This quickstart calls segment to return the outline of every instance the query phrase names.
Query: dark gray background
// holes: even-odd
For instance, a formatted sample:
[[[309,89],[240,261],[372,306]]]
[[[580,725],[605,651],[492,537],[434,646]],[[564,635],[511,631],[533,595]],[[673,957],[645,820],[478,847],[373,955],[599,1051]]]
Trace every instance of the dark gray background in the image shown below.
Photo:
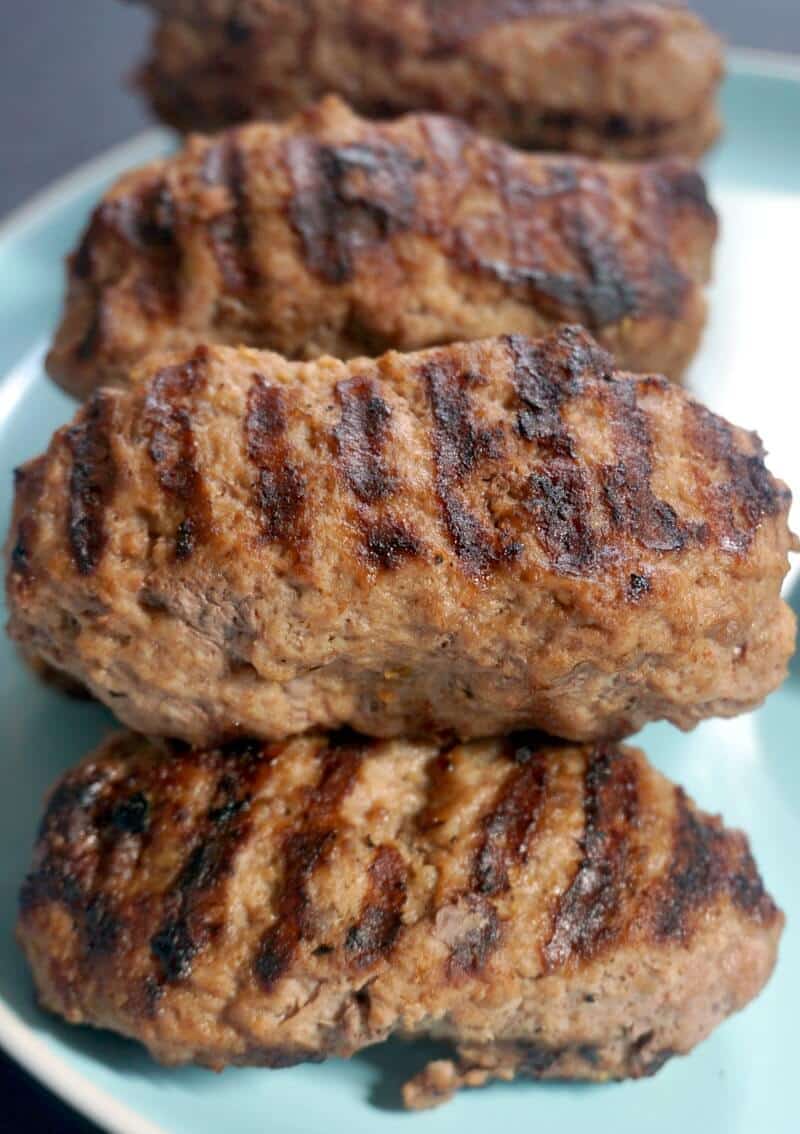
[[[22,202],[29,194],[110,145],[123,140],[147,124],[147,114],[122,82],[143,54],[149,20],[144,12],[113,0],[26,0],[14,5],[13,18],[5,21],[0,53],[0,214]],[[733,43],[766,49],[800,52],[800,11],[797,0],[695,0],[695,7]],[[2,1102],[2,1129],[39,1134],[91,1134],[93,1128],[61,1105],[0,1054],[0,1096]]]
[[[0,47],[0,215],[63,172],[114,143],[125,139],[148,123],[147,114],[121,80],[130,73],[143,54],[149,21],[144,9],[110,0],[28,0],[14,5],[13,20],[6,21]],[[776,50],[800,52],[800,13],[797,0],[695,0],[694,5],[733,43]]]

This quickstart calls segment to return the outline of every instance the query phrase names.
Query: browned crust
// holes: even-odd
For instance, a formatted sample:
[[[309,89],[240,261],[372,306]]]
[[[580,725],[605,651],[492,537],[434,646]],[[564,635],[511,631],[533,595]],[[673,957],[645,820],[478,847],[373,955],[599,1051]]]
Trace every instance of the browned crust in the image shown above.
[[[264,748],[249,741],[213,751],[160,747],[129,733],[112,739],[57,785],[46,808],[32,867],[21,891],[19,933],[46,1005],[74,1020],[108,1026],[139,1038],[164,1061],[278,1066],[352,1052],[395,1031],[449,1039],[458,1046],[454,1063],[434,1064],[406,1090],[408,1105],[429,1105],[461,1086],[514,1076],[602,1079],[654,1073],[670,1054],[687,1051],[718,1022],[757,993],[771,971],[784,919],[764,889],[742,834],[726,830],[649,767],[639,752],[606,744],[581,748],[531,734],[442,750],[429,742],[375,742],[348,734],[299,738]]]
[[[116,425],[107,458],[125,471],[124,481],[91,480],[93,556],[75,560],[73,513],[84,467],[73,442],[96,421],[92,402],[54,440],[44,465],[23,473],[12,528],[8,582],[11,633],[105,699],[128,725],[201,743],[247,732],[273,738],[308,727],[349,725],[380,736],[449,728],[464,736],[533,726],[581,740],[633,731],[648,719],[665,717],[687,728],[709,714],[731,714],[755,703],[779,682],[792,646],[793,618],[778,594],[793,539],[787,528],[789,490],[768,473],[759,439],[715,417],[664,379],[615,372],[611,358],[582,330],[572,326],[539,341],[517,336],[371,360],[293,364],[270,354],[210,347],[150,361],[132,390],[104,392]],[[182,684],[156,660],[175,657]]]
[[[361,112],[375,117],[409,110],[434,109],[457,114],[482,130],[526,146],[638,157],[669,153],[699,154],[712,143],[720,127],[714,99],[722,73],[721,44],[708,27],[683,4],[665,0],[516,0],[494,4],[483,0],[412,0],[398,9],[385,0],[309,0],[300,6],[280,0],[256,0],[243,9],[235,1],[165,4],[146,0],[163,15],[154,35],[152,57],[140,74],[140,85],[159,115],[182,130],[215,129],[253,117],[281,118],[327,91],[349,98]]]
[[[405,350],[503,332],[541,333],[561,321],[581,321],[615,352],[621,366],[680,375],[696,346],[704,318],[704,292],[717,225],[701,178],[687,163],[670,160],[632,168],[557,156],[524,155],[478,135],[454,120],[420,114],[380,125],[359,119],[337,100],[328,99],[282,126],[249,125],[216,139],[191,139],[180,154],[126,176],[99,206],[71,262],[66,310],[47,363],[50,374],[73,393],[84,395],[100,383],[129,384],[133,365],[150,351],[215,342],[270,347],[290,357],[372,355],[391,346]]]

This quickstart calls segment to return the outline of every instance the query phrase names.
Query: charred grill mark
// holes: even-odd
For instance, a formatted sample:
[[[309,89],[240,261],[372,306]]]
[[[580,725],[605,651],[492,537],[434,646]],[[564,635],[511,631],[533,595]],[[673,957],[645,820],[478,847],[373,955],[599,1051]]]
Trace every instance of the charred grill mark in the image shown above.
[[[647,549],[655,551],[680,551],[695,534],[680,521],[672,506],[654,495],[651,485],[652,471],[652,442],[646,414],[637,403],[636,384],[633,380],[619,380],[606,386],[605,395],[610,411],[617,463],[602,467],[601,478],[605,500],[613,526],[623,531]]]
[[[143,834],[148,828],[150,817],[150,808],[148,799],[141,790],[115,804],[110,811],[106,821],[120,832],[138,835]]]
[[[111,433],[113,418],[113,399],[101,389],[93,394],[79,422],[67,431],[66,438],[71,457],[67,526],[67,538],[73,563],[81,575],[91,575],[98,566],[106,544],[105,511],[114,491],[117,472],[111,444]]]
[[[32,581],[31,559],[33,546],[35,542],[38,530],[38,526],[33,515],[27,514],[22,517],[18,523],[16,531],[16,537],[10,555],[10,569],[12,574],[27,582]]]
[[[518,335],[508,336],[507,341],[513,365],[512,378],[519,404],[516,426],[519,436],[528,441],[535,441],[548,455],[570,457],[574,456],[574,442],[563,422],[561,414],[562,406],[582,392],[586,380],[609,377],[613,370],[612,358],[578,327],[566,327],[544,342],[538,343]]]
[[[590,572],[596,564],[597,552],[595,534],[590,521],[591,502],[587,478],[583,470],[564,458],[555,458],[539,472],[533,472],[528,479],[525,507],[534,519],[537,534],[554,568],[563,574],[580,575]]]
[[[737,445],[733,429],[727,422],[696,402],[689,402],[685,411],[690,436],[709,462],[727,467],[728,478],[720,483],[706,483],[703,492],[710,516],[713,533],[724,550],[740,554],[747,550],[762,520],[780,513],[790,502],[790,494],[771,477],[764,463],[764,450],[759,439],[755,437],[755,453],[747,454]]]
[[[81,280],[88,280],[96,270],[96,250],[110,236],[118,239],[138,252],[144,252],[156,257],[163,255],[172,264],[177,253],[176,234],[176,203],[169,186],[161,179],[143,188],[135,195],[107,200],[96,207],[86,231],[71,261],[72,274]]]
[[[561,224],[566,240],[583,272],[583,278],[552,287],[550,293],[554,299],[577,311],[590,328],[596,330],[637,313],[640,299],[632,282],[627,276],[611,228],[609,217],[611,198],[609,186],[598,177],[594,181],[593,207],[588,208],[578,199],[563,201],[560,206]]]
[[[744,837],[737,832],[725,832],[719,819],[708,817],[694,811],[683,789],[676,786],[672,854],[666,877],[655,885],[650,898],[652,914],[651,924],[654,938],[659,941],[688,941],[701,917],[717,896],[727,892],[734,906],[747,916],[764,925],[772,923],[779,915],[777,908],[766,892]]]
[[[100,252],[106,248],[117,246],[114,254],[118,273],[127,275],[133,265],[137,274],[129,294],[137,300],[144,315],[153,318],[174,314],[178,302],[179,272],[181,252],[177,236],[177,208],[172,192],[164,180],[158,179],[134,195],[105,201],[96,208],[81,242],[70,262],[71,275],[90,290],[92,297],[91,312],[82,335],[74,345],[74,355],[81,363],[90,360],[101,347],[106,333],[107,283],[101,279]]]
[[[222,187],[226,192],[230,203],[226,210],[213,218],[208,225],[209,238],[225,289],[235,295],[246,293],[258,284],[259,272],[253,258],[249,213],[246,158],[236,131],[229,131],[207,151],[203,164],[202,177],[207,184]]]
[[[574,441],[562,419],[562,405],[581,392],[585,376],[605,372],[610,366],[610,359],[579,332],[566,328],[556,342],[541,346],[515,335],[507,339],[513,362],[513,381],[519,405],[516,424],[519,435],[528,442],[535,442],[544,461],[529,474],[522,497],[524,509],[533,517],[536,533],[554,569],[562,573],[579,575],[591,572],[597,561],[597,539],[591,523],[591,499],[588,478],[576,461]]]
[[[283,881],[274,922],[261,938],[253,964],[255,974],[263,988],[270,991],[289,969],[298,947],[312,929],[312,914],[308,888],[309,880],[330,852],[336,840],[337,814],[339,807],[354,785],[365,751],[364,743],[344,733],[340,738],[333,738],[319,756],[321,769],[317,785],[309,794],[300,828],[290,832],[285,841],[283,851]]]
[[[175,538],[175,554],[178,561],[190,558],[197,544],[210,532],[211,510],[205,485],[197,464],[196,446],[192,426],[191,411],[194,394],[201,389],[205,381],[204,365],[206,357],[200,347],[187,362],[167,367],[158,372],[151,382],[144,408],[144,418],[149,431],[148,454],[156,470],[159,483],[163,491],[175,500],[182,515],[177,526]]]
[[[378,383],[368,376],[358,376],[337,383],[335,391],[341,410],[341,418],[334,431],[338,457],[346,483],[359,500],[367,504],[373,504],[394,494],[397,486],[397,478],[388,468],[383,453],[392,413],[391,408],[380,396]]]
[[[88,766],[69,775],[59,783],[50,798],[39,827],[34,865],[24,880],[20,893],[19,906],[23,914],[50,901],[62,903],[75,917],[81,914],[84,895],[88,890],[92,872],[92,864],[88,856],[75,855],[75,850],[85,844],[84,835],[93,829],[97,812],[102,805],[105,782],[94,766]]]
[[[157,969],[157,988],[186,979],[191,973],[196,958],[220,928],[221,915],[215,908],[219,885],[231,873],[237,852],[247,839],[251,826],[251,800],[270,772],[279,749],[267,749],[257,745],[243,747],[234,745],[221,751],[216,757],[218,775],[213,796],[184,864],[168,891],[161,924],[150,940],[150,950]]]
[[[126,830],[108,822],[108,795],[120,789],[111,782],[108,770],[89,765],[64,779],[53,793],[40,826],[34,869],[27,876],[20,892],[19,906],[22,916],[48,902],[61,903],[73,920],[83,948],[83,960],[90,964],[114,951],[126,929],[124,911],[117,908],[112,890],[105,885],[106,867],[120,838],[138,838],[142,832]]]
[[[728,839],[735,838],[739,845],[739,858],[727,882],[733,904],[741,911],[762,925],[772,924],[780,914],[777,907],[765,889],[757,868],[744,836],[732,836],[728,834]]]
[[[630,602],[638,602],[651,592],[652,585],[649,577],[643,574],[635,573],[630,574],[626,591],[626,599]]]
[[[717,223],[717,214],[710,201],[705,180],[697,169],[677,162],[662,161],[653,167],[652,176],[656,181],[661,199],[668,208],[689,208],[695,211],[704,219],[715,227]]]
[[[622,905],[634,867],[629,836],[638,819],[638,775],[635,762],[626,754],[601,746],[592,753],[584,775],[584,832],[581,841],[582,856],[571,883],[558,900],[550,936],[543,949],[544,966],[548,973],[561,968],[573,961],[592,958],[607,944],[614,940],[622,928]]]
[[[387,503],[397,492],[399,480],[384,458],[384,448],[388,437],[392,410],[380,395],[378,382],[367,376],[358,376],[336,384],[336,396],[341,408],[341,418],[333,432],[338,463],[345,482],[357,500],[356,513],[363,540],[363,554],[370,566],[382,569],[394,569],[405,559],[418,556],[422,551],[422,544],[413,532],[387,509]]]
[[[693,812],[686,794],[682,788],[676,786],[672,857],[664,883],[656,888],[657,904],[654,933],[657,940],[675,939],[683,941],[689,938],[691,914],[709,903],[725,884],[724,857],[726,837],[717,822],[705,820]]]
[[[363,519],[361,521],[364,543],[365,554],[368,562],[376,568],[391,570],[399,566],[404,560],[419,557],[423,551],[423,545],[413,532],[401,521],[388,517],[375,520]]]
[[[358,255],[413,227],[416,214],[416,194],[414,180],[417,164],[404,150],[381,141],[369,145],[356,143],[339,146],[322,145],[307,136],[289,140],[285,149],[285,159],[292,185],[292,195],[288,205],[290,221],[301,242],[305,259],[310,270],[328,283],[339,284],[351,279]]]
[[[469,385],[480,380],[480,376],[467,372],[459,372],[449,360],[425,363],[422,370],[433,419],[433,450],[435,470],[435,487],[450,540],[465,572],[479,578],[502,563],[515,559],[521,552],[521,545],[511,541],[502,530],[490,529],[467,506],[459,489],[483,461],[499,459],[502,453],[502,436],[499,430],[488,429],[475,423],[468,393]]]
[[[545,133],[552,131],[568,135],[581,131],[588,130],[611,141],[624,141],[636,138],[655,140],[675,127],[675,122],[669,119],[652,116],[638,118],[619,112],[608,114],[593,114],[580,110],[545,110],[541,117],[541,124]],[[569,149],[567,144],[557,147],[563,149]]]
[[[496,189],[501,209],[493,224],[458,228],[455,235],[455,254],[464,269],[493,277],[507,286],[525,288],[551,317],[562,320],[572,318],[595,330],[638,312],[639,296],[624,268],[611,223],[612,194],[608,182],[595,175],[587,185],[581,182],[581,167],[578,163],[547,164],[543,184],[530,180],[529,163],[498,143],[485,148],[490,184]],[[543,224],[556,234],[574,266],[554,271],[542,257],[540,235]],[[498,259],[495,250],[498,238],[507,245],[506,259]]]
[[[498,947],[502,939],[502,927],[496,910],[493,904],[480,894],[469,894],[465,899],[468,915],[473,924],[453,944],[446,965],[447,978],[452,981],[475,976],[482,972],[491,956]]]
[[[111,954],[117,945],[124,930],[124,924],[116,914],[111,899],[103,893],[99,893],[90,900],[85,911],[83,930],[86,951],[90,959],[99,956]]]
[[[406,885],[407,869],[402,855],[393,846],[381,845],[376,851],[369,869],[368,885],[358,922],[349,929],[345,941],[345,950],[350,964],[357,969],[367,968],[390,954],[402,925],[402,916],[406,898]]]
[[[21,514],[17,525],[14,542],[10,552],[9,563],[10,575],[18,584],[25,585],[33,581],[32,558],[38,532],[38,502],[43,488],[47,457],[42,455],[34,461],[14,469],[14,486],[16,498],[16,507]]]
[[[259,471],[254,492],[263,540],[267,543],[297,544],[303,537],[302,516],[306,492],[306,482],[301,468],[291,460],[290,451],[286,439],[287,417],[285,392],[281,387],[269,384],[263,376],[255,373],[248,395],[245,431],[249,459]]]
[[[511,754],[515,767],[503,785],[492,809],[481,820],[482,838],[473,862],[471,883],[473,891],[488,896],[507,890],[509,885],[509,867],[526,862],[532,840],[535,838],[545,800],[547,780],[547,761],[543,753],[537,750],[538,741],[531,742],[522,737],[512,744]]]
[[[648,259],[646,276],[641,285],[642,305],[647,311],[674,320],[680,319],[692,286],[692,279],[677,263],[672,251],[675,222],[674,212],[682,191],[679,185],[672,187],[670,178],[662,166],[657,166],[645,172],[638,184],[638,198],[635,205],[648,234]]]

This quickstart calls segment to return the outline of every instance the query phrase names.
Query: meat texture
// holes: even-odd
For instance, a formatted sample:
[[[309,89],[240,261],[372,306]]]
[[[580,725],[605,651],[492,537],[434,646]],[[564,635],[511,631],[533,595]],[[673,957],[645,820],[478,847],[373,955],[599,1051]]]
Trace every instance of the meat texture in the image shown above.
[[[43,1005],[75,1023],[89,1023],[134,1037],[162,1062],[280,1066],[354,1053],[393,1034],[451,1041],[454,1057],[431,1063],[404,1091],[406,1103],[415,1107],[440,1102],[458,1087],[520,1076],[598,1080],[651,1075],[672,1055],[686,1053],[725,1018],[758,994],[773,968],[784,919],[764,890],[744,837],[703,813],[635,750],[613,746],[575,747],[530,733],[443,749],[428,741],[371,741],[343,733],[302,737],[268,747],[244,742],[218,750],[192,751],[125,734],[113,738],[61,781],[50,798],[30,872],[22,890],[19,932]]]
[[[212,129],[255,117],[284,117],[328,91],[343,95],[365,114],[381,116],[411,110],[437,110],[460,116],[482,131],[526,147],[574,150],[591,155],[637,157],[678,153],[698,155],[712,143],[720,129],[715,97],[722,72],[721,43],[702,21],[677,0],[403,0],[145,0],[160,13],[151,60],[142,72],[141,84],[161,118],[183,130]]]
[[[212,139],[192,138],[180,153],[124,176],[101,203],[70,263],[66,313],[47,362],[51,375],[72,393],[85,397],[97,385],[127,382],[131,365],[152,349],[182,349],[205,342],[273,349],[289,357],[373,355],[390,348],[405,350],[511,332],[541,334],[560,321],[582,322],[616,355],[621,366],[679,376],[696,348],[705,318],[704,293],[717,226],[702,179],[689,165],[675,159],[642,166],[603,165],[580,159],[521,154],[481,137],[454,120],[418,115],[379,125],[361,120],[337,99],[328,99],[285,125],[251,125]]]
[[[216,346],[149,359],[126,390],[100,390],[53,439],[46,454],[20,469],[9,548],[8,594],[12,636],[84,684],[132,728],[201,744],[247,734],[275,740],[310,728],[349,725],[373,736],[448,730],[462,737],[499,735],[528,726],[577,740],[628,735],[650,719],[665,718],[686,729],[709,715],[735,715],[755,705],[782,680],[793,647],[794,619],[779,593],[793,539],[786,524],[790,492],[766,470],[760,440],[714,415],[666,379],[615,374],[610,358],[580,329],[568,328],[541,341],[513,337],[368,360],[289,363],[275,354]]]

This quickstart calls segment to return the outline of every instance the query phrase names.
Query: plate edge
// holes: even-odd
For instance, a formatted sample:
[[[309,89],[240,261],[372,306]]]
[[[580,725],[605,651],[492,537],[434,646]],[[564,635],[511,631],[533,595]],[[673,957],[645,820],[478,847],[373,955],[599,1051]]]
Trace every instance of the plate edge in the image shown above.
[[[139,1115],[95,1083],[82,1072],[73,1068],[54,1052],[49,1042],[37,1036],[34,1030],[4,1003],[0,1000],[0,1046],[47,1090],[58,1096],[77,1112],[89,1118],[111,1134],[168,1134],[165,1130]]]
[[[96,181],[111,177],[144,160],[153,160],[153,151],[168,142],[172,135],[166,128],[151,127],[118,144],[104,150],[50,182],[0,218],[0,243],[10,238],[19,236],[42,221],[43,215],[65,202],[64,198],[76,197]]]

